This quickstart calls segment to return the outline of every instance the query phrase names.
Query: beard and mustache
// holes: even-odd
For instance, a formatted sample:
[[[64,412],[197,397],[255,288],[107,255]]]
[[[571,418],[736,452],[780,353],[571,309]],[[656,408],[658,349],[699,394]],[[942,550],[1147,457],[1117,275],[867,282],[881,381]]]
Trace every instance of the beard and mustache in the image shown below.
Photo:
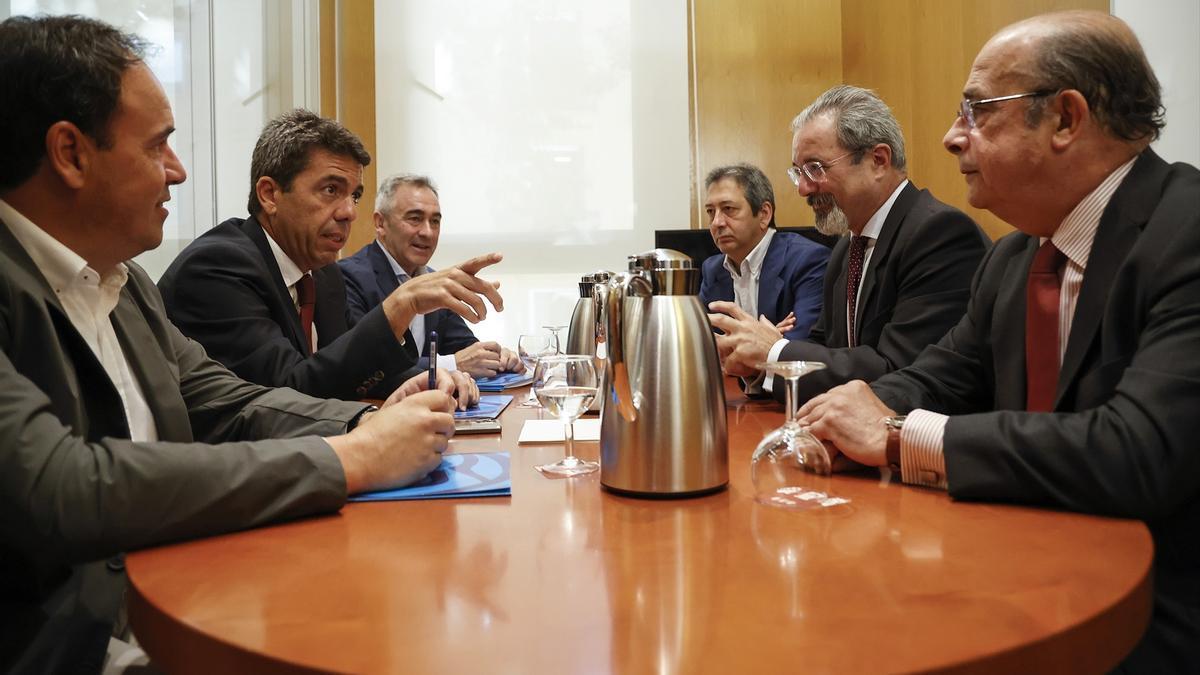
[[[849,232],[848,221],[846,215],[838,206],[832,194],[824,193],[817,193],[807,198],[808,204],[813,208],[815,216],[815,228],[822,234],[841,237]]]

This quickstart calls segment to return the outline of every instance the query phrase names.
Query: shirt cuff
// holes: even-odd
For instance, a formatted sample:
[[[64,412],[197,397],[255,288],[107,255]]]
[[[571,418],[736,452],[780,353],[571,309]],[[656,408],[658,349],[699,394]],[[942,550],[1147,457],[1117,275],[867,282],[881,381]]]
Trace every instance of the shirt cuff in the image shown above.
[[[770,349],[767,356],[767,362],[777,362],[784,347],[788,344],[789,340],[785,339],[779,339]],[[763,390],[767,392],[773,392],[773,374],[768,373],[761,385]]]
[[[439,354],[437,357],[437,367],[453,372],[457,370],[456,362],[456,358],[454,354]]]
[[[949,416],[925,410],[918,409],[910,412],[907,416],[901,432],[900,454],[901,476],[902,482],[947,489],[943,442],[945,429]]]

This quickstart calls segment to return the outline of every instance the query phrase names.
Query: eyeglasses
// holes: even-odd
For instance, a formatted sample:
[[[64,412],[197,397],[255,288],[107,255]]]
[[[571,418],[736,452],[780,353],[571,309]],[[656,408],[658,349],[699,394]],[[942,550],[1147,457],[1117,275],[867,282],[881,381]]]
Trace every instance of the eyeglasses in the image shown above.
[[[956,113],[957,117],[966,119],[968,127],[972,129],[976,128],[976,123],[974,113],[975,106],[1012,100],[1029,97],[1040,97],[1054,94],[1056,92],[1052,90],[1039,90],[1039,91],[1016,94],[977,100],[969,100],[964,98],[960,104],[959,109]]]
[[[816,160],[803,163],[799,166],[794,165],[788,168],[787,173],[789,177],[795,186],[799,187],[802,175],[806,177],[812,182],[817,183],[824,181],[826,177],[825,169],[848,156],[855,154],[855,151],[852,151],[826,162]]]

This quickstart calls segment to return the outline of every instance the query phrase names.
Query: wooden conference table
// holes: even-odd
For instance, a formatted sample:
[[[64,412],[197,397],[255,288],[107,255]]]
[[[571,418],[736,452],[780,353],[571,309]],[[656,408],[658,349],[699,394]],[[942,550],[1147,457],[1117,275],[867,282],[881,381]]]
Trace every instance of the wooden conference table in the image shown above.
[[[791,512],[755,503],[749,477],[749,455],[763,434],[783,421],[777,405],[745,401],[733,388],[729,397],[730,483],[727,490],[706,497],[671,501],[627,498],[601,490],[598,474],[567,480],[545,478],[531,467],[561,457],[562,444],[517,446],[521,423],[537,412],[509,406],[502,435],[458,436],[452,451],[511,451],[512,497],[348,504],[339,514],[138,552],[128,557],[130,615],[136,634],[154,661],[171,673],[335,671],[438,673],[861,673],[939,670],[970,672],[1104,672],[1132,648],[1147,624],[1151,602],[1152,540],[1142,523],[1017,507],[953,502],[943,493],[881,481],[877,475],[835,476],[831,489],[852,503],[821,514]],[[578,443],[579,456],[596,458],[598,443]]]

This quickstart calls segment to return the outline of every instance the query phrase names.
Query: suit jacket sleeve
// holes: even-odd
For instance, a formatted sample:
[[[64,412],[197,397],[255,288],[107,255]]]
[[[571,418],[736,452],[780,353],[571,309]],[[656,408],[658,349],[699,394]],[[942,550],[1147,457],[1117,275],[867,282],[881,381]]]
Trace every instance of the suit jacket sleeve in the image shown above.
[[[911,235],[893,245],[891,264],[902,266],[897,277],[899,283],[894,306],[880,309],[885,321],[877,346],[861,345],[851,348],[831,348],[813,341],[792,341],[781,351],[780,360],[807,360],[825,362],[828,368],[799,379],[800,401],[816,396],[834,386],[856,379],[870,381],[911,363],[922,349],[935,342],[962,316],[969,294],[969,282],[985,249],[977,227],[966,215],[954,210],[943,210],[915,226]],[[822,331],[813,336],[830,342],[832,337]],[[781,384],[775,387],[777,395],[782,393]],[[826,313],[840,309],[825,307]]]
[[[362,409],[362,404],[320,401],[286,390],[268,390],[242,381],[206,357],[202,349],[163,320],[160,306],[146,308],[160,317],[154,324],[166,337],[155,346],[159,353],[129,354],[127,358],[151,359],[177,377],[194,433],[204,442],[138,442],[109,437],[90,442],[57,416],[47,395],[14,367],[7,343],[0,357],[0,442],[6,448],[0,473],[0,495],[6,507],[2,527],[4,541],[33,560],[73,563],[99,559],[124,550],[256,526],[269,522],[339,509],[346,497],[341,464],[327,443],[318,436],[344,432],[348,420]],[[0,335],[6,339],[30,328],[7,325],[8,317],[0,314]],[[130,282],[146,285],[156,301],[151,282],[141,273]],[[295,437],[290,440],[265,440],[270,437]]]
[[[210,355],[247,380],[270,387],[289,387],[317,397],[355,399],[393,389],[400,383],[399,377],[416,362],[415,346],[399,344],[380,306],[368,311],[356,325],[309,356],[297,349],[276,318],[279,308],[273,309],[272,280],[265,277],[258,252],[234,245],[208,246],[192,250],[184,263],[177,262],[174,277],[163,292],[171,318],[183,332],[201,343]]]

